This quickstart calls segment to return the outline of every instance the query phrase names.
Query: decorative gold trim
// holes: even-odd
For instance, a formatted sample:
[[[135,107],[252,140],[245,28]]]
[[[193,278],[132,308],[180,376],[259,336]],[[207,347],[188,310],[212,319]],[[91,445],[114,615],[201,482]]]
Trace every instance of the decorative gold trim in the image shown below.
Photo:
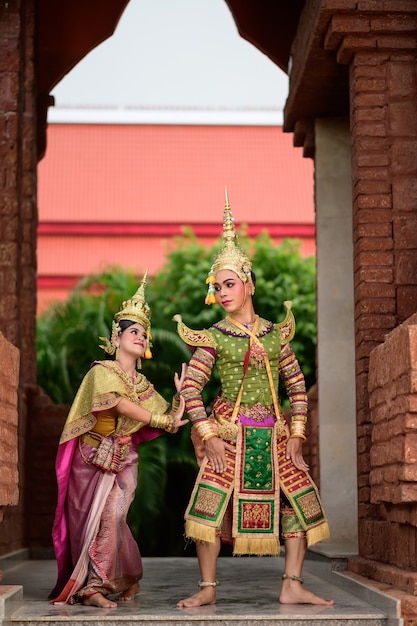
[[[282,345],[288,343],[292,340],[295,335],[296,325],[295,318],[293,314],[291,309],[292,305],[292,301],[285,301],[284,304],[287,310],[285,319],[281,322],[274,325],[274,328],[278,330],[281,337],[281,341]]]
[[[214,339],[209,330],[204,329],[202,330],[195,330],[191,329],[182,322],[181,316],[177,314],[172,319],[177,322],[177,331],[182,340],[188,345],[194,347],[209,347],[216,348],[216,343]]]

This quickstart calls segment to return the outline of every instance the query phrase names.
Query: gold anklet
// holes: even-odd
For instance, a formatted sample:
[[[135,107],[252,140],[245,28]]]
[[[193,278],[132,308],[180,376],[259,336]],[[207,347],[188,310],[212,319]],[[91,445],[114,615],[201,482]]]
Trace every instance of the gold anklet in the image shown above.
[[[283,572],[282,577],[283,580],[288,579],[300,582],[302,585],[304,581],[302,578],[294,575],[288,575],[284,573]]]
[[[200,588],[211,587],[216,587],[220,585],[220,582],[216,580],[216,581],[213,582],[199,581],[198,585]]]

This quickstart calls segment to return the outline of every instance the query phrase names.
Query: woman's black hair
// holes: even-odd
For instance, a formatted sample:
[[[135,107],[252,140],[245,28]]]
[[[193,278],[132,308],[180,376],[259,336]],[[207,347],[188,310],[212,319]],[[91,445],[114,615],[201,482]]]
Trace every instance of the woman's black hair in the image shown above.
[[[127,328],[136,323],[136,322],[129,320],[119,320],[118,324],[120,328],[121,332],[124,332]],[[104,360],[115,360],[115,353],[112,355],[105,353],[104,358]],[[110,342],[112,337],[112,333],[110,333]]]
[[[251,270],[250,275],[251,273],[251,278],[254,288],[256,285],[256,277],[255,273]]]

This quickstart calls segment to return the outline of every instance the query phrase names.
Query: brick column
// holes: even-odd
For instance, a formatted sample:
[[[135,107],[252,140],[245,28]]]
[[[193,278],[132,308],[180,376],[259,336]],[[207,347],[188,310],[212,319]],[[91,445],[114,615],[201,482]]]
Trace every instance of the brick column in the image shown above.
[[[370,453],[372,430],[370,417],[368,388],[369,356],[373,348],[382,343],[386,334],[416,311],[417,293],[417,88],[416,59],[417,4],[412,0],[383,1],[379,3],[363,0],[355,4],[355,11],[332,16],[325,39],[325,48],[336,52],[337,62],[350,65],[350,115],[352,155],[354,273],[356,345],[357,397],[360,554],[379,554],[368,545],[371,539],[366,530],[369,520],[380,518],[377,504],[370,499],[369,473],[372,468]]]
[[[25,384],[36,384],[36,236],[37,224],[36,179],[37,160],[36,151],[36,94],[34,73],[35,0],[12,0],[0,3],[0,158],[2,170],[0,187],[0,331],[20,355],[20,371],[10,370],[10,362],[2,360],[2,376],[7,374],[7,381],[1,384],[2,391],[12,388],[15,381],[13,376],[20,374],[17,392],[17,412],[15,417],[10,410],[4,410],[4,397],[0,414],[0,431],[4,436],[3,441],[11,444],[7,480],[0,484],[0,516],[2,520],[0,530],[0,553],[11,552],[25,546],[25,521],[24,508],[25,480],[24,464],[26,448],[26,407]]]
[[[0,207],[0,329],[8,340],[21,350],[24,366],[21,371],[22,382],[36,383],[35,335],[36,331],[36,236],[37,223],[36,180],[37,159],[36,154],[36,105],[33,58],[34,42],[34,0],[23,2],[1,2],[0,7],[0,158],[2,167]]]

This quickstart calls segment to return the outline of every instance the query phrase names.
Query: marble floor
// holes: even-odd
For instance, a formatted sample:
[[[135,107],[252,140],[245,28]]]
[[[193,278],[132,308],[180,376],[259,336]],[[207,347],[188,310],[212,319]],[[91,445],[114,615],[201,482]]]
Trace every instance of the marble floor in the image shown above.
[[[322,597],[335,599],[335,606],[282,605],[277,602],[284,562],[283,557],[225,557],[219,559],[218,578],[221,584],[218,589],[216,605],[189,609],[176,608],[176,602],[198,590],[199,573],[196,559],[192,557],[178,558],[144,558],[144,576],[141,582],[141,592],[132,601],[120,603],[116,609],[48,604],[47,597],[55,582],[56,565],[54,560],[23,560],[9,561],[3,569],[3,580],[0,586],[0,594],[21,585],[24,596],[9,610],[11,622],[38,624],[48,622],[74,621],[80,623],[147,622],[191,624],[197,622],[201,624],[219,621],[236,626],[240,623],[263,624],[281,623],[302,625],[323,623],[344,625],[393,624],[402,622],[393,619],[396,610],[389,598],[384,595],[358,588],[342,573],[327,572],[319,563],[307,561],[303,573],[306,587]]]

